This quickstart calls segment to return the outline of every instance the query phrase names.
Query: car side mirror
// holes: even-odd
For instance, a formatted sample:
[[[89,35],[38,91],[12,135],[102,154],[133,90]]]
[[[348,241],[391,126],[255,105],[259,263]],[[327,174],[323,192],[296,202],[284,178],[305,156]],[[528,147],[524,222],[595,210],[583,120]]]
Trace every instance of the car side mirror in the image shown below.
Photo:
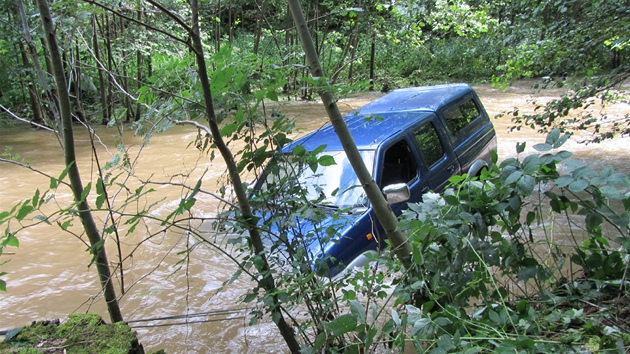
[[[405,183],[397,183],[395,184],[391,184],[383,187],[382,191],[385,195],[388,203],[391,204],[398,203],[406,201],[410,199],[410,191],[409,186]]]

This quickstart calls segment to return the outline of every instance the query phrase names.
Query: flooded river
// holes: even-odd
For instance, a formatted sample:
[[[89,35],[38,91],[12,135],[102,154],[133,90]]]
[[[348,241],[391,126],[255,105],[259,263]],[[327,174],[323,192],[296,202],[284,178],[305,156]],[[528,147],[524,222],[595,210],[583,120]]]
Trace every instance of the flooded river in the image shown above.
[[[125,290],[120,302],[125,319],[135,328],[146,350],[164,349],[167,353],[202,352],[284,352],[283,340],[270,320],[256,326],[248,326],[249,318],[247,310],[239,301],[249,286],[246,279],[241,279],[223,289],[222,284],[232,276],[236,267],[219,252],[206,246],[196,247],[188,261],[177,263],[184,258],[179,253],[195,243],[196,239],[185,232],[172,230],[155,234],[123,262]],[[1,271],[6,272],[7,293],[0,293],[0,331],[25,325],[34,320],[64,318],[68,313],[89,311],[99,313],[107,320],[107,313],[101,297],[94,267],[88,267],[90,260],[86,245],[73,234],[61,231],[59,227],[43,225],[23,229],[18,235],[20,248],[6,248],[0,261]],[[191,145],[197,133],[192,126],[177,126],[164,133],[156,134],[135,163],[137,176],[126,182],[130,187],[139,186],[138,179],[165,182],[185,183],[192,186],[203,175],[203,190],[213,190],[224,175],[224,166],[218,158],[212,162]],[[63,156],[57,140],[50,132],[21,127],[1,128],[0,147],[11,146],[12,151],[35,169],[57,177],[63,169]],[[8,210],[19,201],[32,197],[37,188],[43,192],[49,185],[49,178],[20,166],[0,162],[0,211]],[[582,146],[573,141],[568,142],[568,149],[576,152],[576,157],[593,162],[596,168],[612,164],[617,170],[630,173],[630,139],[625,138],[601,144]],[[503,90],[484,85],[475,87],[491,117],[517,106],[524,107],[532,96],[529,83]],[[508,133],[509,117],[493,120],[498,136],[500,159],[516,155],[516,142],[526,141],[530,147],[544,140],[544,136],[530,130]],[[321,103],[290,102],[279,109],[288,116],[296,118],[302,133],[318,128],[328,121]],[[185,191],[181,187],[156,184],[151,186],[156,190],[127,208],[142,208],[158,201],[161,205],[150,214],[165,216],[177,207],[178,199]],[[84,184],[95,179],[96,163],[92,157],[91,144],[83,129],[77,129],[77,154]],[[120,138],[116,129],[98,126],[95,131],[101,141],[96,147],[103,164],[114,154]],[[156,230],[150,225],[141,225],[128,235],[120,234],[124,254],[128,254],[138,242]],[[208,194],[198,196],[194,209],[195,216],[210,218],[217,213],[219,202]],[[361,106],[382,94],[367,93],[356,97],[339,101],[344,113]],[[132,130],[123,133],[126,148],[132,155],[140,151],[142,138],[133,136]],[[54,201],[44,207],[46,213],[56,209],[55,203],[69,203],[71,196],[68,188],[59,188]],[[110,262],[117,262],[116,249],[108,249]],[[622,113],[630,110],[626,104],[612,107]],[[201,231],[209,231],[209,225],[201,224]],[[96,214],[101,224],[106,215]],[[115,198],[122,204],[123,192]],[[79,220],[69,231],[78,230]],[[539,100],[549,93],[535,94]],[[12,223],[12,231],[20,226]]]

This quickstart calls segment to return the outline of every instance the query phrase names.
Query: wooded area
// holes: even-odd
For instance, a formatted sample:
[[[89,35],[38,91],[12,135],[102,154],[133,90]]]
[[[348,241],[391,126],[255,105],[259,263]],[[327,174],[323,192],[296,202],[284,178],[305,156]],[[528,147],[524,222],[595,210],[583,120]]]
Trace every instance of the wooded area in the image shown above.
[[[609,87],[628,77],[629,8],[624,1],[547,1],[493,2],[431,0],[398,2],[380,1],[318,1],[304,1],[303,8],[324,71],[329,76],[328,83],[353,91],[371,89],[387,91],[394,88],[426,83],[460,81],[505,83],[522,77],[548,77],[558,81],[566,77],[605,76],[608,81],[599,85]],[[177,23],[190,17],[190,7],[179,2],[137,2],[57,1],[51,3],[56,17],[67,82],[73,101],[73,111],[77,119],[104,123],[137,121],[157,113],[151,108],[180,117],[185,108],[194,118],[195,94],[200,89],[189,78],[194,62],[188,46],[190,39]],[[234,77],[215,77],[216,106],[229,109],[231,100],[240,93],[254,91],[267,80],[281,81],[275,94],[289,99],[313,97],[314,82],[309,82],[305,59],[286,2],[265,0],[260,2],[238,1],[205,1],[200,4],[200,28],[212,65],[219,66],[220,57],[231,56],[229,65],[250,73],[233,87]],[[51,69],[33,4],[12,0],[5,0],[0,25],[2,56],[0,64],[0,102],[3,108],[2,119],[6,122],[12,114],[52,128],[57,108],[56,95],[48,79]],[[165,15],[161,8],[178,14],[175,18]]]
[[[628,103],[627,81],[630,75],[630,7],[625,0],[593,1],[576,0],[472,1],[460,0],[254,1],[46,1],[2,0],[0,23],[0,124],[24,123],[55,132],[64,151],[64,170],[54,177],[22,162],[7,149],[0,162],[22,165],[49,178],[50,187],[0,213],[0,256],[6,247],[19,247],[18,233],[37,224],[56,226],[83,241],[93,258],[112,323],[125,320],[117,302],[129,288],[124,281],[134,253],[155,234],[186,233],[198,242],[179,252],[185,262],[199,244],[219,250],[236,270],[225,286],[244,276],[253,284],[239,300],[256,305],[249,315],[251,325],[264,320],[274,321],[290,352],[363,352],[384,349],[448,352],[496,350],[537,352],[607,348],[621,352],[628,349],[628,271],[630,267],[630,179],[608,168],[598,171],[569,161],[570,153],[560,149],[569,137],[560,132],[590,131],[591,142],[630,135],[630,112],[619,115],[587,113],[593,104]],[[309,265],[314,261],[285,232],[298,212],[316,224],[324,215],[298,192],[291,201],[271,201],[271,190],[253,195],[243,175],[259,177],[268,158],[290,141],[294,121],[266,105],[271,102],[321,99],[333,123],[343,123],[335,101],[349,93],[455,81],[490,82],[499,87],[521,78],[538,78],[541,86],[567,86],[562,97],[540,104],[531,115],[512,111],[515,123],[548,132],[546,142],[535,146],[537,153],[523,158],[525,143],[517,145],[518,157],[496,162],[477,177],[454,177],[450,190],[416,205],[385,229],[397,258],[386,252],[373,260],[396,279],[386,284],[384,273],[369,266],[335,280],[322,279]],[[202,191],[203,176],[196,180],[157,182],[135,178],[135,162],[143,156],[141,150],[133,157],[123,144],[101,165],[91,125],[115,127],[129,126],[149,144],[151,135],[177,125],[189,125],[197,132],[193,144],[210,164],[220,158],[226,169],[217,191]],[[73,127],[88,130],[92,142],[90,182],[82,184],[74,150]],[[151,214],[158,204],[145,199],[159,184],[180,187],[178,204],[166,206],[168,216]],[[573,251],[563,251],[552,241],[555,234],[546,216],[551,213],[578,227],[570,230]],[[259,224],[254,207],[268,207],[274,202],[286,208],[278,214],[277,240],[268,245],[263,239],[274,227]],[[207,219],[193,208],[201,194],[226,206],[225,212]],[[317,153],[297,150],[296,154],[314,170],[322,161]],[[131,250],[121,248],[121,238],[136,232],[145,233]],[[605,307],[616,311],[591,317],[581,316],[585,301],[592,312]],[[73,202],[60,202],[55,190],[70,187]],[[115,244],[116,260],[107,261],[104,244]],[[212,233],[192,225],[212,221]],[[581,269],[579,276],[568,272],[565,261]],[[79,218],[84,230],[71,230],[73,218]],[[52,200],[58,204],[53,213],[43,209]],[[325,237],[334,237],[334,228],[320,230]],[[215,240],[221,234],[231,235],[226,244]],[[91,212],[104,214],[96,226]],[[374,183],[372,194],[384,200],[380,192]],[[335,129],[343,141],[342,124]],[[6,282],[0,278],[0,290],[6,290]],[[575,334],[577,324],[588,324]]]

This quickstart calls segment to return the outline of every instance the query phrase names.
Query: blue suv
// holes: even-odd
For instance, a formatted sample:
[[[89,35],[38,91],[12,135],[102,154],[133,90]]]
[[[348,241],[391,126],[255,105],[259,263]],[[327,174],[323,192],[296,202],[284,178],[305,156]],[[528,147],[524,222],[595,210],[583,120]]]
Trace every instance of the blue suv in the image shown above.
[[[398,193],[399,197],[391,199],[391,207],[398,216],[406,206],[406,202],[419,202],[427,191],[441,192],[451,176],[464,173],[474,176],[490,163],[490,152],[496,149],[496,135],[492,124],[475,91],[467,84],[444,85],[398,89],[348,114],[344,119],[368,169],[376,182],[388,196]],[[363,265],[371,258],[367,255],[384,247],[384,233],[331,125],[327,125],[285,146],[272,159],[254,187],[253,202],[264,200],[264,207],[258,208],[259,224],[264,225],[273,241],[269,244],[286,249],[286,262],[303,262],[331,278],[347,268]]]

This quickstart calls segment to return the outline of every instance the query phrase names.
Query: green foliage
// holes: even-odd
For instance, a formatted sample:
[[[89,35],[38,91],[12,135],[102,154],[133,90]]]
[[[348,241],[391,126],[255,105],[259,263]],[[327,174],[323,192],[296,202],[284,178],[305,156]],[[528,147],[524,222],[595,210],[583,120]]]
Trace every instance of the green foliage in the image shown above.
[[[585,317],[582,302],[587,298],[597,305],[627,297],[627,279],[630,231],[630,181],[627,176],[615,172],[610,168],[595,172],[588,166],[569,159],[570,153],[559,150],[568,137],[553,129],[545,143],[534,147],[543,153],[503,161],[500,166],[494,165],[477,180],[459,176],[453,179],[454,186],[442,195],[426,196],[423,203],[413,205],[403,214],[401,226],[407,230],[414,245],[414,268],[407,271],[401,279],[397,289],[399,302],[408,304],[406,314],[411,330],[410,334],[417,349],[431,347],[449,352],[461,347],[467,350],[519,350],[532,351],[565,350],[589,345],[593,332],[605,339],[601,348],[618,349],[627,341],[618,330],[603,329],[601,316]],[[574,242],[573,247],[567,248],[554,243],[561,225],[570,225],[569,234],[563,237]],[[581,276],[574,283],[575,275],[570,270],[579,268]],[[543,340],[550,328],[554,328],[554,336]],[[576,332],[576,324],[585,325],[584,330]],[[571,261],[576,268],[568,267],[566,261]],[[623,300],[624,309],[630,304]]]

